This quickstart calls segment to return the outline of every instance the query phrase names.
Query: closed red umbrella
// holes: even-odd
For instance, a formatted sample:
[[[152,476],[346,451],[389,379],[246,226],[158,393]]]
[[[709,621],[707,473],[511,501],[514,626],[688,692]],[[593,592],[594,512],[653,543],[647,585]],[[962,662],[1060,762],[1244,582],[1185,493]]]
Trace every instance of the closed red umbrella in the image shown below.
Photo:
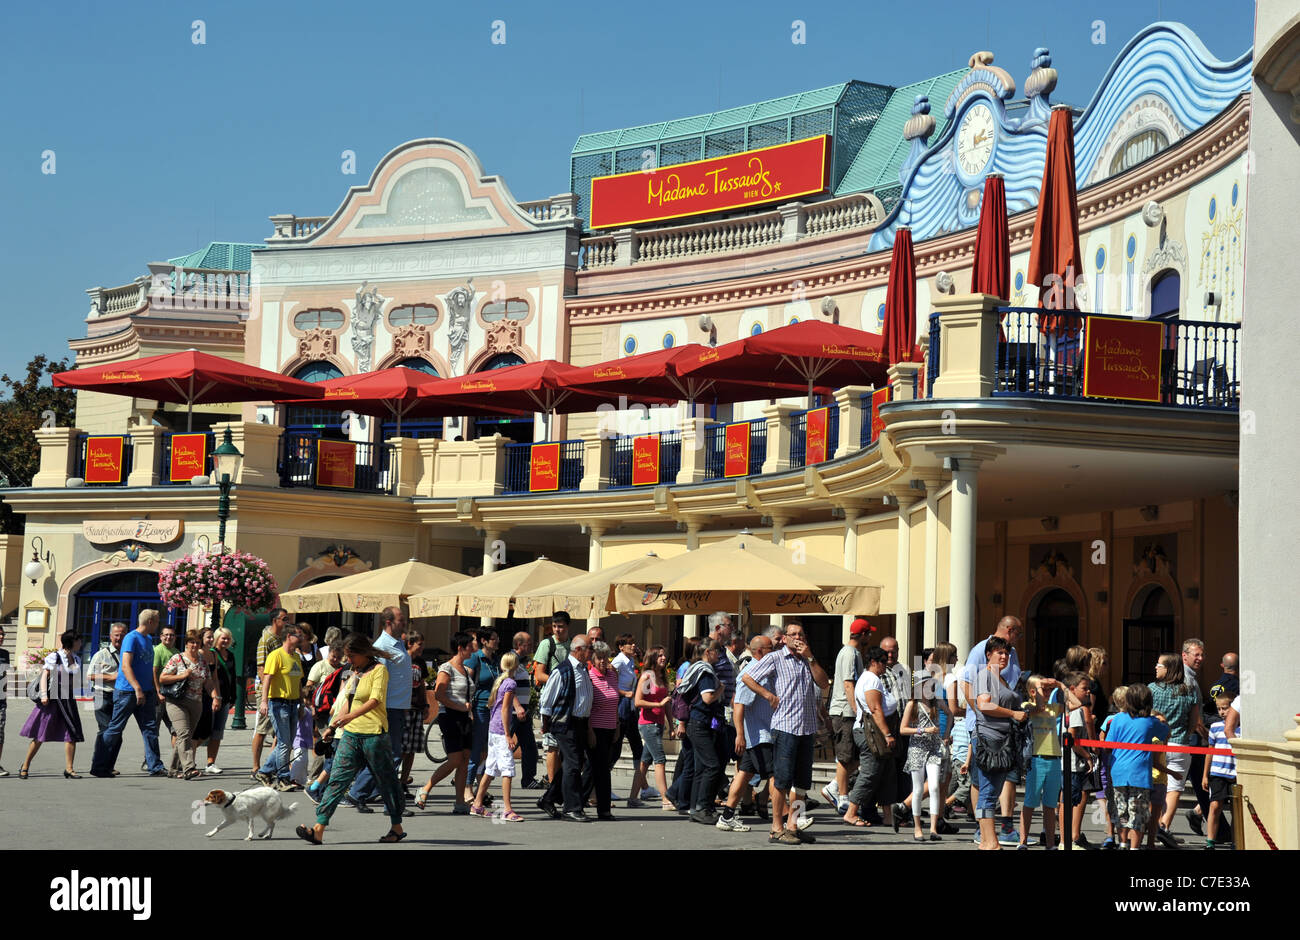
[[[1040,287],[1040,306],[1048,310],[1046,302],[1054,292],[1061,300],[1050,309],[1077,309],[1072,288],[1075,280],[1082,270],[1078,218],[1072,115],[1068,105],[1057,105],[1052,108],[1048,133],[1046,157],[1027,276],[1030,282]],[[1077,322],[1072,319],[1048,314],[1039,317],[1039,331],[1055,336],[1077,335]],[[1058,287],[1046,286],[1048,280],[1060,279]]]
[[[891,364],[913,360],[916,335],[916,269],[910,227],[902,226],[896,230],[889,272],[882,339],[883,346]]]
[[[971,291],[997,297],[1006,302],[1010,297],[1010,258],[1005,185],[1002,173],[992,173],[985,180],[981,209],[975,240]]]
[[[281,397],[320,399],[324,393],[320,386],[256,367],[191,349],[185,351],[81,368],[55,374],[52,382],[56,386],[146,398],[188,406],[187,429],[192,426],[192,406],[197,403],[222,403],[271,400]]]
[[[677,366],[680,375],[744,381],[758,376],[784,383],[798,381],[807,388],[810,406],[815,385],[836,388],[853,384],[884,384],[890,360],[883,349],[882,336],[821,320],[807,320],[747,337],[700,353]]]

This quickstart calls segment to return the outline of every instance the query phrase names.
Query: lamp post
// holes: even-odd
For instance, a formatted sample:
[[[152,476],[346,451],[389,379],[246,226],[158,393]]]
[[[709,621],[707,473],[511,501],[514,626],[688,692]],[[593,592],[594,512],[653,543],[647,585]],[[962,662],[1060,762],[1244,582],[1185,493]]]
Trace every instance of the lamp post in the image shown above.
[[[230,428],[225,427],[222,442],[213,451],[214,476],[219,490],[218,510],[218,550],[224,554],[226,526],[230,510],[229,495],[241,464],[243,454],[233,445]],[[236,668],[236,689],[233,718],[231,724],[232,730],[243,730],[246,726],[244,719],[245,698],[242,671]],[[221,600],[215,597],[212,602],[211,624],[214,634],[219,624]]]

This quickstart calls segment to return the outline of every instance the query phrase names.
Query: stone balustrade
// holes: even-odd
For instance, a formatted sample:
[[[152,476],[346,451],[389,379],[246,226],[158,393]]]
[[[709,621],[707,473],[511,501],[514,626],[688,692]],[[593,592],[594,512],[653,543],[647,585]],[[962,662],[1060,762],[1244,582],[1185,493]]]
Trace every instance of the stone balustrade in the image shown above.
[[[521,210],[527,214],[535,221],[541,223],[561,222],[566,223],[572,223],[575,219],[578,198],[576,194],[570,193],[553,195],[547,199],[522,202],[518,204]]]
[[[330,216],[317,216],[301,217],[291,214],[278,214],[268,217],[274,227],[274,234],[267,238],[266,242],[280,242],[304,239],[312,234],[329,220]]]
[[[611,267],[615,266],[617,262],[617,243],[615,237],[611,235],[598,235],[582,239],[581,243],[583,250],[582,269],[587,270]]]

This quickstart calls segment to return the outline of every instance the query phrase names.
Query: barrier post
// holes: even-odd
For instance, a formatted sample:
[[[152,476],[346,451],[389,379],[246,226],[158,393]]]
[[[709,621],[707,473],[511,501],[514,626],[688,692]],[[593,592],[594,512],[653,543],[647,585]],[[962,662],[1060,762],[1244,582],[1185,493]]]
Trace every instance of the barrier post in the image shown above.
[[[1071,851],[1073,847],[1072,831],[1073,817],[1072,795],[1073,787],[1073,754],[1074,738],[1067,728],[1062,737],[1062,767],[1063,793],[1058,808],[1058,836],[1065,851]]]
[[[1234,849],[1240,851],[1245,850],[1245,829],[1244,822],[1246,815],[1244,804],[1244,790],[1242,784],[1234,783],[1232,790],[1232,822]]]

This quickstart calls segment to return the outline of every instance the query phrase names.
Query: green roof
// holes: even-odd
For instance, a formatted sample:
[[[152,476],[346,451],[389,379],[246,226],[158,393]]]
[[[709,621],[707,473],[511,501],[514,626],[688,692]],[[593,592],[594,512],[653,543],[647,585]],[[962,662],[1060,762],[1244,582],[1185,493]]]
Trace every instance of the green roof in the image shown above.
[[[583,134],[579,137],[572,150],[574,155],[666,140],[703,132],[742,126],[757,121],[767,121],[833,106],[839,101],[850,83],[843,83],[835,85],[748,105],[685,118],[628,128]]]
[[[958,82],[970,69],[961,69],[897,88],[890,97],[874,127],[836,189],[836,195],[867,191],[875,188],[899,184],[899,173],[911,147],[911,142],[903,138],[904,126],[911,115],[911,110],[918,95],[928,95],[931,106],[930,114],[935,120],[935,130],[929,139],[933,142],[942,134],[947,122],[944,113],[944,104]]]
[[[176,258],[168,259],[168,264],[188,268],[197,268],[230,271],[249,271],[251,267],[251,251],[266,246],[243,243],[212,242],[205,247]]]

